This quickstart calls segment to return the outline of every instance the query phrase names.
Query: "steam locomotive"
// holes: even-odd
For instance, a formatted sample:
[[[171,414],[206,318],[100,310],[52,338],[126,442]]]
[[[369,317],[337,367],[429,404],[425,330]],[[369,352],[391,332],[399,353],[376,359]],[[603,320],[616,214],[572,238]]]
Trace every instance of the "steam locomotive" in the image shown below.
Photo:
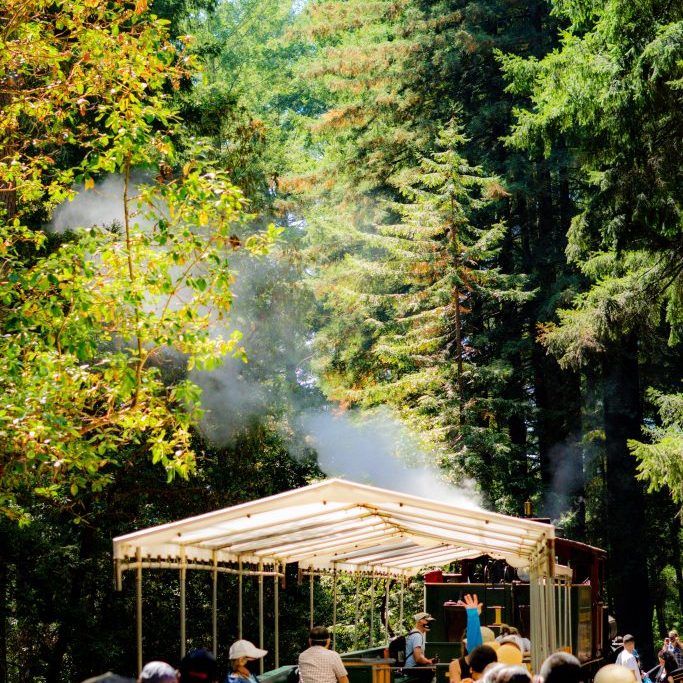
[[[528,577],[503,561],[484,555],[474,559],[461,561],[459,573],[433,571],[425,573],[424,598],[425,610],[437,617],[430,632],[429,641],[443,646],[461,642],[465,628],[465,610],[456,604],[467,593],[476,594],[484,606],[480,622],[498,634],[504,625],[515,627],[523,637],[531,638],[530,615],[530,589]],[[572,573],[569,605],[558,605],[556,609],[569,610],[568,619],[571,635],[571,651],[581,662],[589,679],[603,665],[611,650],[611,640],[615,637],[616,624],[609,619],[603,593],[606,552],[583,543],[561,538],[555,538],[556,562],[570,568]]]

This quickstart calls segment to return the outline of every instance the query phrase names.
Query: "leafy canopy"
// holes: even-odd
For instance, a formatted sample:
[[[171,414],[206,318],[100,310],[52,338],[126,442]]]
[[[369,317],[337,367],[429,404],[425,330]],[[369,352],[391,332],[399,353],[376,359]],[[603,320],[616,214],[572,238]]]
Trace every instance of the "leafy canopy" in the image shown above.
[[[0,55],[0,90],[5,101],[0,126],[0,185],[11,199],[0,219],[0,350],[6,362],[0,381],[0,511],[26,522],[22,498],[38,494],[75,509],[80,489],[99,490],[112,480],[112,466],[121,466],[135,449],[148,453],[165,467],[169,478],[188,475],[195,463],[189,432],[200,416],[198,388],[185,379],[187,369],[215,367],[227,353],[243,356],[237,331],[220,332],[231,303],[232,274],[228,256],[241,245],[254,254],[263,254],[279,234],[273,226],[242,241],[235,233],[245,216],[245,199],[224,173],[193,161],[180,168],[172,139],[183,131],[168,93],[189,75],[190,63],[167,38],[167,23],[146,13],[145,3],[70,1],[48,3],[35,0],[18,5],[5,2]],[[60,240],[48,240],[35,223],[58,203],[74,194],[72,182],[83,181],[84,191],[95,191],[95,178],[106,172],[122,175],[123,224],[85,227]],[[149,181],[133,183],[133,170],[146,168]]]

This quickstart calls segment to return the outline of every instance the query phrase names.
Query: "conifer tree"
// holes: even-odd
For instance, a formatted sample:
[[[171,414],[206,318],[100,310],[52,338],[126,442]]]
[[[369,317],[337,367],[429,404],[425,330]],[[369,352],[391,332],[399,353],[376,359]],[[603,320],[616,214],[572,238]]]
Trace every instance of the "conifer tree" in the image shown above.
[[[636,3],[609,0],[590,6],[556,1],[555,12],[570,24],[559,49],[539,61],[507,57],[503,62],[516,92],[529,94],[533,107],[519,112],[512,140],[515,145],[550,150],[570,144],[578,152],[584,184],[577,187],[581,207],[569,230],[568,255],[593,283],[592,289],[561,316],[561,325],[548,331],[545,341],[567,363],[584,361],[592,355],[600,361],[604,392],[604,418],[607,473],[607,511],[610,519],[627,519],[607,525],[612,596],[620,626],[634,632],[646,650],[651,647],[650,616],[645,560],[629,548],[632,539],[644,535],[643,497],[627,442],[639,436],[642,413],[641,362],[649,350],[642,340],[656,338],[664,310],[674,344],[678,342],[681,322],[680,287],[683,262],[681,247],[681,144],[683,128],[680,53],[683,12],[680,5],[652,0]]]
[[[348,341],[359,322],[366,331],[362,364],[337,344],[331,344],[329,330],[320,335],[319,346],[332,349],[320,367],[330,392],[349,403],[365,406],[390,405],[445,455],[454,476],[463,473],[483,479],[486,464],[509,451],[509,436],[499,427],[502,404],[496,386],[509,370],[499,360],[491,357],[487,348],[489,332],[499,325],[502,311],[528,298],[520,291],[523,278],[503,275],[495,265],[505,231],[492,212],[493,202],[506,194],[496,178],[485,176],[481,168],[470,166],[460,151],[466,141],[453,120],[439,133],[436,150],[392,179],[400,198],[386,203],[387,220],[359,236],[359,251],[345,260],[341,280],[339,270],[323,276],[322,289],[327,292],[326,300],[336,322],[333,333]],[[483,484],[490,500],[502,504],[500,487]]]
[[[556,306],[577,283],[563,256],[569,215],[569,194],[565,157],[529,162],[523,153],[506,150],[500,139],[507,127],[516,96],[506,92],[494,49],[514,50],[521,54],[541,54],[549,48],[547,10],[541,2],[513,8],[504,3],[418,2],[342,3],[329,1],[313,4],[305,30],[315,42],[305,73],[328,88],[329,111],[311,124],[319,142],[313,151],[319,160],[307,177],[317,189],[313,207],[318,216],[307,215],[317,255],[325,251],[322,266],[333,269],[336,281],[343,282],[344,252],[353,253],[365,227],[382,221],[379,199],[395,199],[398,190],[391,179],[419,163],[420,155],[435,143],[437,132],[457,111],[468,139],[464,146],[465,155],[505,178],[509,193],[498,209],[510,225],[494,261],[509,276],[529,273],[528,288],[538,294],[523,307],[511,307],[500,313],[500,326],[488,331],[487,350],[505,369],[505,381],[496,382],[497,425],[513,441],[508,456],[529,478],[513,509],[520,510],[522,501],[537,490],[538,461],[543,486],[550,490],[556,461],[572,453],[575,470],[583,466],[575,442],[580,426],[580,391],[577,371],[561,368],[535,340],[536,323],[552,320]],[[377,332],[359,315],[354,314],[354,334],[346,324],[344,338],[356,340],[352,347],[338,353],[358,359],[358,367],[368,364],[367,353]],[[506,467],[500,472],[489,469],[486,480],[510,481]],[[338,320],[325,322],[328,340],[338,328]],[[355,382],[341,371],[338,380]]]

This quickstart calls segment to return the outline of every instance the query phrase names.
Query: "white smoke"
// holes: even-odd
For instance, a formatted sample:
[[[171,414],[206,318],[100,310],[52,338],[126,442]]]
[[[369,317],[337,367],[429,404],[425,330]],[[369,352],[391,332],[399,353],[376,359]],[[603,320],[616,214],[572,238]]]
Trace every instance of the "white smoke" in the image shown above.
[[[477,495],[471,482],[464,482],[457,487],[446,482],[428,454],[422,448],[417,437],[413,434],[386,409],[380,409],[369,414],[333,413],[328,410],[305,413],[301,420],[310,444],[317,451],[319,467],[328,475],[399,491],[472,509],[480,508]]]
[[[238,252],[232,258],[236,275],[229,327],[244,332],[243,344],[249,357],[248,365],[231,357],[226,358],[222,367],[210,372],[191,372],[191,379],[201,387],[204,416],[200,428],[204,436],[217,445],[225,446],[253,420],[277,412],[278,403],[288,402],[295,412],[298,398],[282,389],[287,377],[296,376],[296,388],[310,393],[314,380],[307,369],[306,358],[312,351],[306,343],[305,324],[290,287],[293,281],[281,282],[288,267],[277,250],[265,258],[255,259]],[[405,492],[470,508],[480,507],[472,482],[453,485],[445,481],[443,473],[435,466],[433,456],[424,451],[417,438],[387,409],[370,414],[336,413],[330,403],[315,411],[300,408],[298,419],[301,428],[294,436],[288,431],[292,454],[302,452],[302,444],[316,449],[320,468],[325,474]],[[74,199],[57,208],[49,230],[59,232],[97,225],[123,224],[123,182],[120,176],[110,176],[91,190],[80,191]],[[183,359],[168,353],[165,362],[183,364]],[[213,332],[225,335],[226,328],[216,324]],[[291,229],[301,230],[301,226],[290,225]],[[147,180],[141,175],[135,183]]]
[[[576,504],[576,495],[583,490],[584,484],[583,461],[584,451],[576,434],[571,434],[564,441],[556,443],[550,449],[548,455],[552,468],[552,480],[550,488],[546,493],[542,502],[541,514],[560,524],[564,515],[571,514]]]
[[[115,222],[123,226],[124,218],[124,187],[123,178],[118,175],[111,175],[96,184],[94,188],[86,191],[81,187],[76,188],[78,193],[73,200],[65,202],[55,209],[52,220],[47,229],[52,232],[62,233],[68,230],[73,230],[95,226],[109,226]],[[137,174],[131,186],[134,192],[136,186],[148,179],[141,174]],[[143,221],[135,217],[135,222],[143,225]]]

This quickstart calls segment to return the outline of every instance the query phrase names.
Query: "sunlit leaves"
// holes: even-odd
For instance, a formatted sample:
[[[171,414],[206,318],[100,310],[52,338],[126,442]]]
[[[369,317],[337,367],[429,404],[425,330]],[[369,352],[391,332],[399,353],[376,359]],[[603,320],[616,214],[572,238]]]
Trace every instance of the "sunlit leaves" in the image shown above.
[[[176,48],[167,40],[165,24],[144,13],[146,4],[96,3],[65,0],[48,9],[36,1],[6,8],[14,19],[5,24],[0,60],[6,102],[0,122],[0,184],[16,192],[18,212],[14,218],[0,217],[0,353],[5,361],[0,383],[0,511],[23,521],[23,496],[38,494],[69,508],[87,491],[99,491],[112,480],[114,468],[126,465],[123,454],[137,449],[165,468],[168,478],[188,475],[195,465],[189,430],[200,420],[199,390],[184,378],[189,369],[213,369],[229,354],[245,359],[239,333],[225,322],[232,303],[233,273],[229,261],[236,247],[257,255],[265,254],[280,232],[275,227],[242,238],[247,202],[225,173],[194,162],[176,174],[172,136],[178,132],[178,118],[166,94],[187,73],[176,62]],[[41,250],[46,235],[23,223],[39,206],[46,210],[72,195],[72,182],[81,181],[85,192],[95,192],[95,178],[106,172],[123,176],[124,221],[122,225],[82,226],[50,250]],[[62,147],[79,148],[75,164],[55,164],[53,157]],[[164,169],[154,181],[132,182],[135,168]]]

